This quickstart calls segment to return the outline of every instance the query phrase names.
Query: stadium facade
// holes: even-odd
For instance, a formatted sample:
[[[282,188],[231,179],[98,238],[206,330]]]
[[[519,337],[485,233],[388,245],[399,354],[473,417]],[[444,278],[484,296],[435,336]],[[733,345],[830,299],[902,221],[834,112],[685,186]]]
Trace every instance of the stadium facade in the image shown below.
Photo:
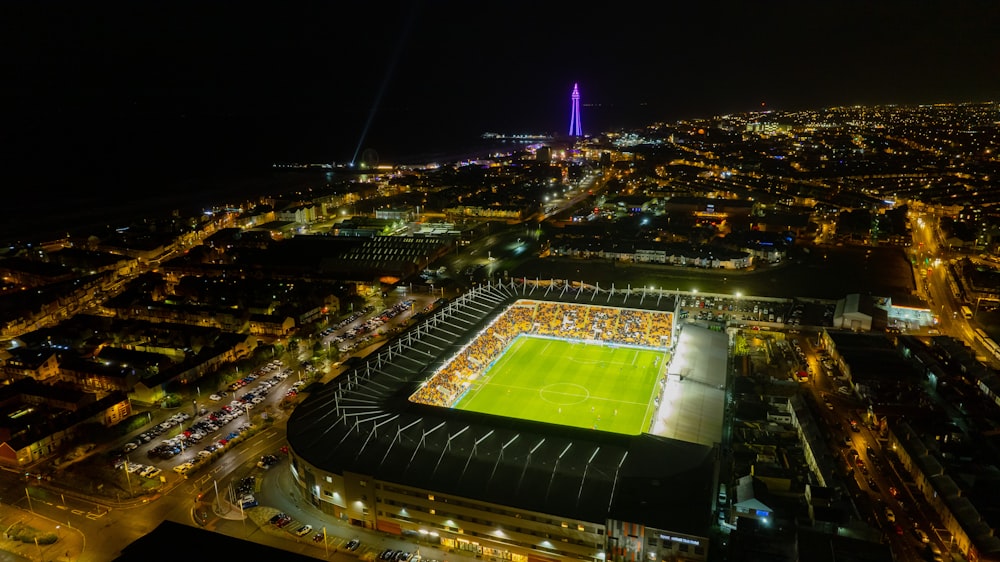
[[[602,290],[577,283],[517,281],[477,288],[455,299],[366,359],[363,363],[312,393],[291,415],[287,426],[294,477],[314,506],[343,521],[495,560],[522,562],[562,560],[705,560],[716,499],[718,446],[649,434],[627,435],[561,426],[428,405],[410,399],[427,381],[516,302],[560,303],[656,312],[671,315],[667,328],[653,340],[669,349],[677,340],[676,299],[664,292]]]

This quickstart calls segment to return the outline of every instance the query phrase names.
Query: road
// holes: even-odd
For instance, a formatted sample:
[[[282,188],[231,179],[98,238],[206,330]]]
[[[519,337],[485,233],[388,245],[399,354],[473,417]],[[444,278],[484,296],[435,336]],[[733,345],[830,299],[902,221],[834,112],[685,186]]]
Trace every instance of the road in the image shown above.
[[[975,330],[978,326],[974,321],[965,317],[961,310],[964,303],[958,296],[958,281],[952,277],[950,262],[956,258],[956,254],[940,246],[937,225],[937,217],[933,215],[919,216],[913,223],[913,244],[909,250],[914,263],[914,274],[918,276],[917,285],[928,304],[939,320],[938,330],[943,333],[962,340],[995,368],[1000,368],[1000,359],[975,338]],[[978,313],[978,306],[974,307]]]
[[[831,439],[828,444],[830,451],[846,476],[845,483],[857,516],[882,533],[883,539],[889,543],[897,560],[923,561],[926,547],[912,530],[915,526],[926,532],[939,548],[947,551],[947,545],[933,530],[943,528],[934,512],[928,508],[919,492],[915,493],[906,484],[909,478],[892,451],[883,450],[877,427],[872,426],[863,403],[853,396],[841,394],[835,390],[843,384],[822,367],[823,351],[816,347],[814,338],[800,337],[799,341],[807,362],[812,368],[813,375],[807,386],[817,405],[830,404],[819,409],[821,421],[827,426]],[[886,508],[892,510],[895,522],[888,521]]]

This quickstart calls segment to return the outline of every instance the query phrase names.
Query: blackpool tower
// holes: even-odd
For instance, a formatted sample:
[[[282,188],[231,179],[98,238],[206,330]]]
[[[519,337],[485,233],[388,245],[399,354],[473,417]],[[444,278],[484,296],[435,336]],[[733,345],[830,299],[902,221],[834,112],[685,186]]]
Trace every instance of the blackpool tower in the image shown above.
[[[578,88],[578,84],[575,83],[571,96],[571,115],[569,129],[569,136],[582,137],[582,130],[580,118],[580,94]]]

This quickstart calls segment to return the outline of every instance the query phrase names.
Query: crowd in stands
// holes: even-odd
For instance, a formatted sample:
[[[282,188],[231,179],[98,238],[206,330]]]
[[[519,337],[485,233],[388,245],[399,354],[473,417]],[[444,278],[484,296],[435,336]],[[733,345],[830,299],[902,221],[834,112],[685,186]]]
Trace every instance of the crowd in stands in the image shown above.
[[[531,330],[534,313],[534,306],[515,305],[497,317],[493,323],[449,362],[416,393],[411,397],[412,401],[433,405],[450,407],[467,389],[470,385],[506,347],[514,337]]]
[[[420,388],[410,399],[415,402],[439,406],[450,407],[506,348],[511,341],[520,334],[533,333],[571,339],[596,340],[617,344],[662,347],[668,342],[672,327],[672,314],[658,311],[623,309],[571,303],[519,301],[497,317],[479,336],[471,342]]]

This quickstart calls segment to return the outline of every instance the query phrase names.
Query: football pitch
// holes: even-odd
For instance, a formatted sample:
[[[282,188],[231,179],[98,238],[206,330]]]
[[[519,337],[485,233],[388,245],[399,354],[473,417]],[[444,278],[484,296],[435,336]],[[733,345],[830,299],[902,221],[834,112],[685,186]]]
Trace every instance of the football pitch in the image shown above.
[[[667,352],[637,348],[564,341],[523,335],[518,337],[454,407],[458,409],[597,430],[633,435],[646,432],[654,412],[653,400],[658,387],[658,374],[667,361]]]

